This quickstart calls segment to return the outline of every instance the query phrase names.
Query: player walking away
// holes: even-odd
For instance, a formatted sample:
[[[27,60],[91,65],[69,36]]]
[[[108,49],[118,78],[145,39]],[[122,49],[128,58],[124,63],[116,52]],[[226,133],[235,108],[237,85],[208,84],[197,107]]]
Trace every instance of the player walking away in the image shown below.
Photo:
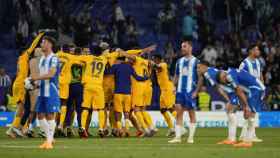
[[[169,129],[167,134],[166,135],[166,136],[171,137],[175,135],[174,123],[174,119],[170,116],[170,114],[173,115],[174,118],[176,118],[176,112],[174,107],[175,103],[175,88],[172,82],[169,78],[168,66],[167,65],[162,59],[161,55],[154,55],[153,62],[154,60],[154,66],[156,74],[156,76],[160,89],[161,93],[160,94],[160,111],[164,118],[167,124]]]
[[[241,63],[239,68],[240,70],[244,70],[248,72],[252,75],[259,79],[260,80],[264,83],[262,72],[262,67],[261,63],[258,58],[259,58],[260,54],[260,51],[258,45],[254,44],[253,44],[248,48],[249,54],[249,56]],[[242,131],[239,139],[242,140],[244,140],[246,134],[248,129],[248,120],[245,120],[244,124],[243,125]],[[254,130],[254,137],[253,141],[256,142],[262,142],[262,139],[260,139],[256,136],[255,129]],[[261,102],[260,104],[262,104]]]
[[[38,114],[38,119],[40,124],[40,128],[45,132],[46,136],[46,140],[43,144],[39,146],[42,149],[53,149],[54,134],[56,126],[55,117],[56,113],[59,112],[60,107],[60,101],[58,88],[59,80],[58,81],[59,75],[59,61],[57,56],[53,52],[53,48],[55,44],[55,40],[49,36],[44,36],[41,45],[41,47],[44,55],[41,58],[39,64],[39,76],[31,76],[31,81],[39,81],[39,92],[37,101],[36,106],[36,111]]]
[[[125,61],[126,57],[119,57],[117,63],[113,65],[110,71],[110,73],[114,75],[115,80],[115,86],[113,103],[114,103],[115,118],[118,136],[126,135],[124,136],[130,136],[129,129],[130,125],[130,121],[131,101],[131,76],[135,78],[138,81],[144,81],[148,79],[146,76],[142,77],[137,75],[133,68],[130,64]],[[123,131],[122,129],[121,116],[119,115],[124,112],[125,123],[125,127]]]
[[[203,77],[206,82],[207,85],[214,87],[219,94],[226,100],[226,111],[228,119],[228,138],[222,141],[217,143],[218,144],[227,144],[231,145],[236,143],[236,138],[237,122],[237,118],[236,114],[237,106],[239,103],[238,97],[236,95],[233,88],[219,84],[218,85],[217,80],[216,78],[219,71],[218,69],[211,67],[209,67],[209,63],[205,61],[201,61],[198,65],[198,71]]]
[[[243,142],[236,144],[233,145],[236,147],[245,147],[245,148],[254,146],[253,145],[253,141],[255,125],[255,116],[256,112],[261,111],[260,103],[261,103],[263,94],[265,89],[265,87],[259,79],[253,76],[247,72],[243,70],[234,69],[230,68],[227,72],[223,71],[220,71],[217,75],[218,82],[224,85],[228,85],[235,89],[235,91],[240,100],[243,107],[244,114],[244,118],[248,120],[248,129]]]
[[[14,120],[13,119],[12,125],[6,132],[6,134],[10,137],[14,138],[17,136],[18,136],[22,137],[23,135],[20,129],[21,127],[20,128],[21,119],[24,113],[24,109],[25,97],[26,92],[24,86],[24,81],[27,77],[28,75],[29,65],[28,60],[29,62],[29,56],[33,51],[36,47],[40,40],[44,34],[45,33],[40,33],[34,40],[29,48],[22,53],[17,62],[17,73],[16,78],[13,84],[13,96],[15,99],[17,103],[17,108]]]
[[[195,110],[197,106],[197,97],[199,90],[202,85],[202,77],[198,75],[197,70],[198,59],[192,55],[192,43],[190,39],[184,38],[181,47],[181,51],[183,56],[177,61],[174,80],[174,84],[177,85],[176,96],[176,111],[177,113],[175,131],[175,138],[169,141],[169,143],[181,143],[181,137],[184,133],[183,118],[184,111],[188,111],[190,119],[189,130],[189,135],[187,141],[189,143],[195,143],[193,138],[195,133],[196,127],[196,123]]]

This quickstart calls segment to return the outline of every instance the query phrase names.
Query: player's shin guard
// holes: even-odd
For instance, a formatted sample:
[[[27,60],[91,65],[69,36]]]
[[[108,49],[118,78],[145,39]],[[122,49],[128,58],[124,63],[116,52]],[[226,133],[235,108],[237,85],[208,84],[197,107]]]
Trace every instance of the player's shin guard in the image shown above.
[[[128,130],[130,129],[130,120],[126,118],[125,121],[125,129]]]
[[[167,124],[169,129],[173,129],[174,127],[173,123],[168,111],[164,111],[166,112],[162,112],[162,114]]]
[[[239,139],[242,140],[244,140],[246,136],[248,129],[248,120],[244,120],[241,132],[240,137]]]
[[[180,139],[182,135],[182,126],[176,124],[175,127],[175,138]]]
[[[229,113],[227,114],[228,118],[228,139],[231,141],[236,141],[236,137],[237,123],[237,118],[235,113]]]
[[[144,120],[143,115],[141,111],[137,111],[136,113],[135,111],[135,114],[139,123],[141,126],[145,131],[145,132],[149,132],[148,128]]]
[[[48,143],[52,143],[54,139],[54,135],[56,124],[55,120],[49,120],[47,121],[49,125],[49,132],[47,136],[47,139]]]
[[[144,120],[147,125],[149,129],[155,129],[151,115],[146,111],[143,111],[142,113]]]
[[[252,142],[254,135],[255,122],[255,118],[249,118],[248,121],[248,128],[247,135],[245,141],[250,143],[251,142]]]
[[[194,135],[195,135],[196,127],[196,123],[190,123],[189,126],[189,135],[188,139],[193,139]]]
[[[62,105],[61,107],[60,118],[60,122],[59,120],[60,124],[59,122],[59,128],[61,128],[62,130],[65,121],[67,110],[67,106],[66,105]]]
[[[177,113],[178,112],[174,111],[171,113],[174,118],[176,118],[177,114]]]
[[[86,129],[87,120],[89,113],[88,109],[84,109],[82,110],[81,119],[81,127],[84,129]]]
[[[98,110],[98,114],[99,124],[99,129],[104,129],[105,127],[105,112],[103,108],[102,110]]]
[[[39,120],[40,129],[46,134],[48,140],[49,132],[49,125],[46,119],[41,119],[43,120]]]
[[[20,125],[21,121],[21,117],[19,116],[15,116],[15,117],[12,123],[12,127],[18,128]]]

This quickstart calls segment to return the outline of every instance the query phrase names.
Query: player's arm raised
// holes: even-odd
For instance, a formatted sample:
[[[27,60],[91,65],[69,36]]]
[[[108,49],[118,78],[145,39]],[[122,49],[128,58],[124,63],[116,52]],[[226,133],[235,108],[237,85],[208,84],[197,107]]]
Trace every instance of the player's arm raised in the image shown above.
[[[26,51],[29,56],[37,46],[40,40],[43,36],[43,35],[46,33],[42,32],[40,33],[39,33],[33,41],[31,45],[27,50],[28,51]]]

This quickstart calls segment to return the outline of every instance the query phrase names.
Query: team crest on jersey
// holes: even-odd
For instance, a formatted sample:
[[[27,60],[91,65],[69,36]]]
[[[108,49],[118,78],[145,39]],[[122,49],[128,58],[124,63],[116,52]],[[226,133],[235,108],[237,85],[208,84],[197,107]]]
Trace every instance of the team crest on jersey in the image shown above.
[[[188,71],[189,71],[187,67],[184,67],[182,70],[182,75],[188,75]]]

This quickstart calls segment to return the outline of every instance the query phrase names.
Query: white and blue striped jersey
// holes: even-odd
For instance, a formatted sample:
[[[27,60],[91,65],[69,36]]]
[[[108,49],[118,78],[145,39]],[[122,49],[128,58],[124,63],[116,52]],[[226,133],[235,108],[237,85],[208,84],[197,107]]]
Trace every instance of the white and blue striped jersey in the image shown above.
[[[39,92],[39,96],[46,97],[55,96],[59,96],[58,80],[59,74],[59,61],[57,57],[53,52],[46,57],[44,55],[40,58],[39,65],[39,74],[42,75],[47,74],[50,70],[52,68],[56,68],[56,73],[51,79],[45,80],[40,80],[39,82],[40,88]]]
[[[253,60],[248,57],[247,58],[243,60],[239,67],[240,70],[244,70],[248,72],[252,75],[259,79],[261,79],[261,74],[262,70],[261,61],[260,63],[259,59],[255,59]]]
[[[252,75],[248,72],[244,70],[233,69],[231,68],[226,72],[228,73],[227,78],[230,83],[230,84],[233,88],[237,88],[235,87],[239,86],[244,90],[247,92],[250,92],[250,89],[255,89],[260,91],[264,91],[265,89],[265,87],[261,81],[257,78]]]
[[[192,56],[188,58],[184,57],[179,58],[176,64],[176,68],[175,72],[178,77],[177,92],[180,93],[184,92],[188,93],[192,93],[196,88],[198,80],[197,69],[197,65],[199,62],[199,61],[196,57]]]

